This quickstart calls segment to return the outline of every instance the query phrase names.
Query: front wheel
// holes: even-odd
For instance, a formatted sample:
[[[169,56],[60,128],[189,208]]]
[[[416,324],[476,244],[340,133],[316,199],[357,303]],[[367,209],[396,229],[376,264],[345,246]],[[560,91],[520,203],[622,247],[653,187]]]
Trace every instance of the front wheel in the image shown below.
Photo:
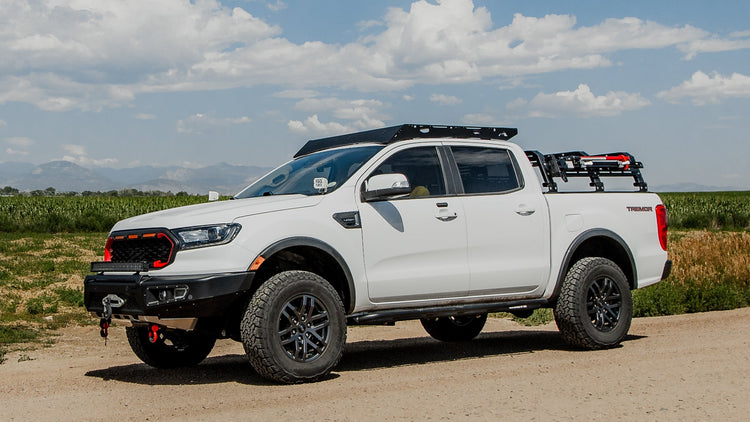
[[[287,271],[275,275],[262,284],[249,303],[241,323],[241,335],[244,348],[251,365],[261,376],[278,382],[293,383],[318,380],[328,374],[340,360],[346,339],[346,320],[342,301],[335,289],[326,280],[315,274],[303,271]]]
[[[566,275],[554,312],[555,321],[566,342],[573,346],[589,349],[599,349],[613,347],[619,344],[627,334],[632,320],[632,297],[627,278],[619,267],[609,259],[594,257],[587,257],[576,262]]]
[[[427,333],[437,340],[448,342],[463,341],[467,341],[472,339],[479,335],[485,324],[487,319],[487,314],[482,314],[478,315],[441,317],[420,319],[422,324]]]
[[[144,363],[157,368],[171,368],[191,366],[197,365],[208,356],[215,344],[216,338],[196,332],[189,332],[180,330],[168,331],[161,331],[152,343],[149,338],[149,326],[140,326],[126,327],[126,334],[132,350]]]

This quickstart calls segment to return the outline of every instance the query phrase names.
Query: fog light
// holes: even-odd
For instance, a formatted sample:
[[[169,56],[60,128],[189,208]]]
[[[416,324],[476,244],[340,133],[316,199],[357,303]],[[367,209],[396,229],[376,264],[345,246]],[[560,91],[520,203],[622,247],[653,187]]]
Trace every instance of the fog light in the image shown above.
[[[149,288],[147,292],[147,305],[151,306],[164,304],[184,300],[188,297],[189,291],[188,286],[182,285],[177,286],[157,287]]]

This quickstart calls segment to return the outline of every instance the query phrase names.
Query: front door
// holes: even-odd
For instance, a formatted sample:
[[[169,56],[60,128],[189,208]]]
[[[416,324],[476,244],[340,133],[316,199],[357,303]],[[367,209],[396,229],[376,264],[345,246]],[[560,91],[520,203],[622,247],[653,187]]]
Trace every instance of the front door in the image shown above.
[[[396,302],[409,300],[450,298],[464,296],[468,293],[469,272],[466,257],[466,219],[457,197],[446,195],[446,179],[436,145],[400,149],[385,159],[370,175],[388,173],[400,173],[406,175],[413,193],[405,197],[384,201],[364,202],[360,204],[360,215],[362,227],[365,265],[370,299],[374,302]]]

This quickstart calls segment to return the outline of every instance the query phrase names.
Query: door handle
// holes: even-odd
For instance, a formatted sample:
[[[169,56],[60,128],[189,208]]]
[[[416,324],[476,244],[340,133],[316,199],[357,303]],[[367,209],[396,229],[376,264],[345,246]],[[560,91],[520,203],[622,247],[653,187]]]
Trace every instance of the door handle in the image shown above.
[[[446,222],[454,220],[457,218],[457,214],[453,213],[455,214],[448,216],[436,216],[436,217],[438,220]]]
[[[535,209],[531,208],[524,204],[520,204],[516,209],[515,211],[518,215],[525,216],[529,216],[535,213]]]

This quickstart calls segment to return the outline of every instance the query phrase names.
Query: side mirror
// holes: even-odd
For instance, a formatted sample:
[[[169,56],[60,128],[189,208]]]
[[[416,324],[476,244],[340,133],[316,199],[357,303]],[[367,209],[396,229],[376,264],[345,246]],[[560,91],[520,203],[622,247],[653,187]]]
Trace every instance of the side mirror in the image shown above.
[[[408,194],[411,192],[411,188],[405,175],[398,173],[382,174],[372,176],[365,182],[363,196],[364,201],[382,200],[391,198],[395,196]]]
[[[218,201],[219,199],[219,193],[215,191],[209,191],[208,194],[208,200],[209,202]]]

